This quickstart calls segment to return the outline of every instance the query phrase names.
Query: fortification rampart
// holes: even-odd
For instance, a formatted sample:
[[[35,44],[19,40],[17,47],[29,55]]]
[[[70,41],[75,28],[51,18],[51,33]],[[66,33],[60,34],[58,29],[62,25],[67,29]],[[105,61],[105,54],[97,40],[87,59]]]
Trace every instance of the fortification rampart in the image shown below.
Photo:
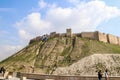
[[[112,44],[119,44],[118,41],[118,37],[110,34],[107,34],[107,38],[109,43]]]
[[[56,32],[51,32],[50,35],[50,37],[56,37]]]
[[[107,34],[99,32],[97,32],[98,37],[98,41],[107,42],[108,42],[107,38]]]
[[[98,40],[97,32],[82,32],[81,35],[82,38],[86,38],[96,40]]]
[[[66,36],[68,37],[72,37],[72,30],[70,29],[66,29]]]
[[[109,34],[102,33],[98,31],[92,32],[83,32],[75,34],[72,34],[72,30],[70,29],[66,29],[66,33],[61,33],[51,32],[50,35],[46,35],[48,39],[49,38],[60,37],[71,37],[75,36],[83,38],[88,38],[89,39],[96,40],[104,42],[109,42],[107,43],[113,44],[120,45],[120,37],[119,37]],[[38,37],[31,39],[29,43],[30,44],[37,41],[37,42],[41,40],[42,40],[42,36],[38,36]]]

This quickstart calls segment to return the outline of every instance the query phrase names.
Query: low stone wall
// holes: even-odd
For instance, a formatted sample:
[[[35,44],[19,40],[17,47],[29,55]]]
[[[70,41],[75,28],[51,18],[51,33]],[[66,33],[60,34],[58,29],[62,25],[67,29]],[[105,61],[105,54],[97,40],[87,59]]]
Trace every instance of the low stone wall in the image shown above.
[[[69,76],[55,75],[47,75],[35,74],[31,74],[21,73],[20,76],[21,80],[22,80],[23,76],[25,78],[26,77],[28,79],[33,79],[46,80],[98,80],[97,76],[70,76],[69,74]],[[120,76],[118,77],[109,77],[109,80],[120,80]],[[103,80],[105,80],[104,76],[102,79]]]

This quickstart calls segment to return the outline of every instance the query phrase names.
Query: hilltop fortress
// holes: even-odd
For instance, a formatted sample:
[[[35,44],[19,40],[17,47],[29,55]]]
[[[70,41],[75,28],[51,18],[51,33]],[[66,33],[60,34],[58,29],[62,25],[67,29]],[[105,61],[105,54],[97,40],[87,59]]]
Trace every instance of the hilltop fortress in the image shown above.
[[[46,35],[47,38],[61,37],[71,37],[69,38],[76,37],[86,38],[90,39],[104,42],[106,43],[107,42],[111,44],[113,44],[120,45],[120,37],[110,34],[108,34],[102,33],[98,31],[92,32],[86,32],[76,33],[72,33],[72,30],[70,29],[66,29],[66,33],[63,33],[59,34],[61,33],[51,32],[50,35]],[[30,44],[34,42],[38,42],[38,41],[42,40],[42,36],[38,36],[38,37],[31,39],[29,43]]]

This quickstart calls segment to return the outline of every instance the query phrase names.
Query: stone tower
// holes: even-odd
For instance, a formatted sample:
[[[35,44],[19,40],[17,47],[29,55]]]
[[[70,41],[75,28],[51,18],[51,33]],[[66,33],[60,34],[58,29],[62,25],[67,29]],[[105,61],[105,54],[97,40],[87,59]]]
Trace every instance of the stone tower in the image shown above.
[[[70,29],[66,29],[66,36],[68,37],[72,37],[72,30]]]

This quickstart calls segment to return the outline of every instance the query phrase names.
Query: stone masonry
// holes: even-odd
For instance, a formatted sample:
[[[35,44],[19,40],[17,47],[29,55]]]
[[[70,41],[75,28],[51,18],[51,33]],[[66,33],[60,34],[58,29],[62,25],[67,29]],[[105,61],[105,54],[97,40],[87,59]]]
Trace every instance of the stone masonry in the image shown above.
[[[66,29],[66,36],[68,37],[72,37],[72,30],[70,29]]]
[[[96,40],[95,32],[82,32],[81,35],[82,38],[86,38]]]
[[[107,42],[108,42],[107,38],[107,34],[99,32],[98,33],[98,41]]]
[[[112,44],[119,44],[118,41],[118,40],[117,36],[111,35],[112,34],[107,34],[107,38],[109,43]]]
[[[63,33],[59,34],[61,33],[51,32],[50,35],[47,36],[51,36],[48,38],[55,37],[71,37],[75,36],[83,38],[88,38],[89,39],[101,41],[106,43],[107,42],[111,44],[113,44],[120,45],[120,37],[115,36],[111,34],[107,34],[99,32],[100,31],[90,32],[83,32],[75,34],[73,34],[71,29],[66,29],[66,33]],[[41,40],[41,36],[38,36],[38,37],[31,39],[29,43],[30,44],[36,41],[37,41],[37,42]]]

